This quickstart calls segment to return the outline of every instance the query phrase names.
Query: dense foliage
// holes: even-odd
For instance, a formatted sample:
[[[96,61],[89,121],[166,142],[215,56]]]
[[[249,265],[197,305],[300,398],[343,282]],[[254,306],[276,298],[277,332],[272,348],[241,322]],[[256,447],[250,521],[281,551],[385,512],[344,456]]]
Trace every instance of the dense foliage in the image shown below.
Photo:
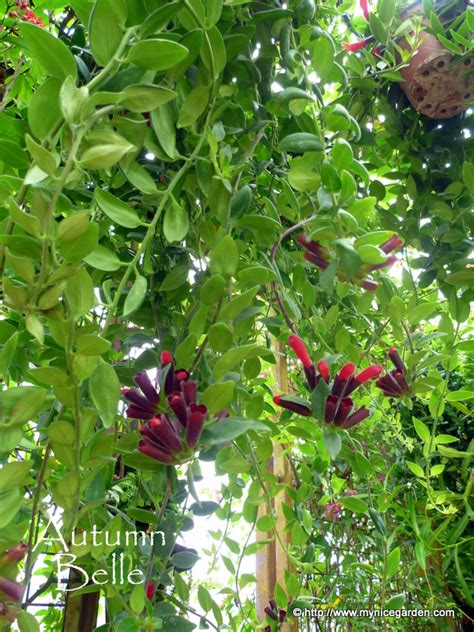
[[[107,618],[103,631],[222,629],[295,629],[294,607],[454,608],[455,618],[383,619],[385,629],[425,629],[467,621],[473,612],[470,517],[472,439],[468,401],[474,397],[470,308],[474,275],[469,259],[474,186],[474,118],[471,113],[433,122],[412,109],[400,88],[401,74],[426,32],[433,33],[472,74],[474,15],[464,2],[422,2],[423,15],[400,20],[401,3],[387,0],[360,5],[354,1],[274,0],[37,0],[33,3],[1,0],[0,53],[0,249],[4,300],[0,324],[0,551],[0,621],[27,630],[58,630],[74,601],[102,592]],[[262,551],[275,539],[288,560],[265,612],[254,609],[255,575],[241,572],[243,558]],[[91,576],[98,568],[113,573],[113,552],[124,560],[126,572],[141,568],[144,583],[94,583],[65,597],[64,587],[83,583],[74,571],[58,585],[55,555],[70,544],[77,564]],[[196,551],[181,544],[181,535],[193,529],[193,517],[213,514],[218,520],[208,579],[197,587],[190,571],[198,559]],[[199,498],[200,466],[213,462],[221,489],[217,502]],[[163,531],[163,539],[126,542],[127,531]],[[352,629],[381,629],[381,620],[352,619]],[[290,471],[283,480],[268,464],[272,456]],[[108,534],[95,543],[81,538],[93,529]],[[332,629],[330,619],[319,619],[311,629]],[[231,525],[242,528],[241,542],[228,536]]]

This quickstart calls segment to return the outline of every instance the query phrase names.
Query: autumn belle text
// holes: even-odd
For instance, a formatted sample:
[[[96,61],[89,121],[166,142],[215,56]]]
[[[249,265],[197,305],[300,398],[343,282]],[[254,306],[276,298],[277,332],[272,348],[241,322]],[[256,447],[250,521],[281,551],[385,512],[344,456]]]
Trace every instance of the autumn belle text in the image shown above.
[[[50,543],[55,549],[60,549],[54,557],[57,568],[57,587],[67,592],[72,592],[80,589],[91,583],[98,585],[112,584],[117,585],[124,585],[129,584],[136,585],[145,583],[145,574],[140,568],[130,568],[130,556],[119,549],[130,546],[142,548],[165,545],[165,534],[161,531],[153,531],[148,533],[143,531],[133,531],[109,533],[108,531],[100,531],[94,524],[90,532],[83,531],[73,533],[69,545],[58,530],[57,537],[48,537],[41,540],[37,543],[35,548],[42,542]],[[77,553],[83,548],[89,548],[100,547],[104,550],[104,558],[108,559],[107,567],[97,569],[91,574],[75,563],[79,556],[71,552],[71,549]],[[72,585],[68,584],[71,571],[73,571],[77,581]],[[110,556],[108,549],[114,549]]]

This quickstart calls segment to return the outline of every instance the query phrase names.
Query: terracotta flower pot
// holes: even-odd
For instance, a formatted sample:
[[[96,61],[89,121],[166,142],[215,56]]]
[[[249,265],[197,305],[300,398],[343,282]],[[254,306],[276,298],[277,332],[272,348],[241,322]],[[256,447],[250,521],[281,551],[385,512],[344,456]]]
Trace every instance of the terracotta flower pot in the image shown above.
[[[457,56],[446,50],[438,39],[425,31],[420,31],[420,37],[421,43],[410,60],[409,65],[400,71],[405,81],[400,85],[414,108],[432,119],[443,119],[452,117],[461,112],[465,111],[474,101],[474,75],[468,75],[467,71],[474,67],[474,58],[460,60]],[[402,19],[407,18],[411,15],[423,13],[422,3],[415,3],[406,9],[402,14]],[[422,23],[429,23],[425,18]]]

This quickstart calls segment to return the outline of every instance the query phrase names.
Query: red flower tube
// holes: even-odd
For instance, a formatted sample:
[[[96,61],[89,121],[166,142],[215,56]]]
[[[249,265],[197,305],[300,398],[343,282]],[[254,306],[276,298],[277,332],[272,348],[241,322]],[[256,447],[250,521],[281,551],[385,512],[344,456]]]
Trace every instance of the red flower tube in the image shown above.
[[[325,270],[329,265],[330,264],[326,261],[310,252],[306,252],[305,254],[304,252],[304,258],[315,265],[317,267],[322,270]]]
[[[173,456],[170,454],[152,445],[145,439],[144,439],[139,442],[139,452],[155,460],[165,464],[171,464],[173,461]]]
[[[383,369],[381,366],[376,365],[372,365],[367,368],[360,373],[354,378],[358,385],[360,385],[374,378],[379,377]]]
[[[345,50],[353,53],[358,51],[366,47],[371,40],[371,38],[366,38],[353,43],[349,43],[345,42],[342,45],[344,49]]]
[[[291,335],[288,340],[288,343],[295,353],[298,358],[302,363],[305,368],[313,366],[306,347],[303,341],[299,336],[295,335]]]
[[[338,401],[337,397],[333,395],[329,395],[326,399],[325,405],[324,418],[325,422],[330,423],[334,420],[337,408]]]
[[[394,366],[402,373],[406,373],[406,367],[398,351],[393,347],[391,347],[389,351],[388,355]]]
[[[320,361],[317,366],[318,371],[321,377],[327,382],[328,382],[330,374],[330,372],[329,365],[324,361]]]
[[[359,4],[364,16],[366,20],[369,20],[369,15],[368,0],[359,0]]]
[[[370,415],[370,411],[367,408],[363,407],[356,411],[356,412],[349,416],[341,426],[344,429],[348,429],[364,420]]]
[[[383,252],[387,254],[392,251],[396,249],[401,247],[403,245],[403,241],[395,234],[393,234],[392,237],[382,244],[380,247]]]
[[[207,414],[207,408],[203,405],[191,404],[186,431],[186,445],[190,448],[194,448],[199,439]]]
[[[353,407],[353,401],[349,398],[344,398],[340,403],[335,417],[334,422],[336,426],[341,427],[348,417]]]
[[[173,363],[173,358],[172,354],[168,351],[164,350],[161,354],[161,362],[162,366],[165,366]]]

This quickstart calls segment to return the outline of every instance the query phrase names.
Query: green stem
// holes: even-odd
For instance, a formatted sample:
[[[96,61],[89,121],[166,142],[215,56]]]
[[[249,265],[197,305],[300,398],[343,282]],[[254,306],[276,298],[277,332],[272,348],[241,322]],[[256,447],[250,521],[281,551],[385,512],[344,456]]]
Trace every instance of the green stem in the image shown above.
[[[132,35],[140,28],[136,26],[127,29],[119,45],[115,54],[103,68],[87,85],[88,89],[92,90],[98,86],[111,75],[116,66],[118,66],[120,62],[120,57],[126,48]]]

